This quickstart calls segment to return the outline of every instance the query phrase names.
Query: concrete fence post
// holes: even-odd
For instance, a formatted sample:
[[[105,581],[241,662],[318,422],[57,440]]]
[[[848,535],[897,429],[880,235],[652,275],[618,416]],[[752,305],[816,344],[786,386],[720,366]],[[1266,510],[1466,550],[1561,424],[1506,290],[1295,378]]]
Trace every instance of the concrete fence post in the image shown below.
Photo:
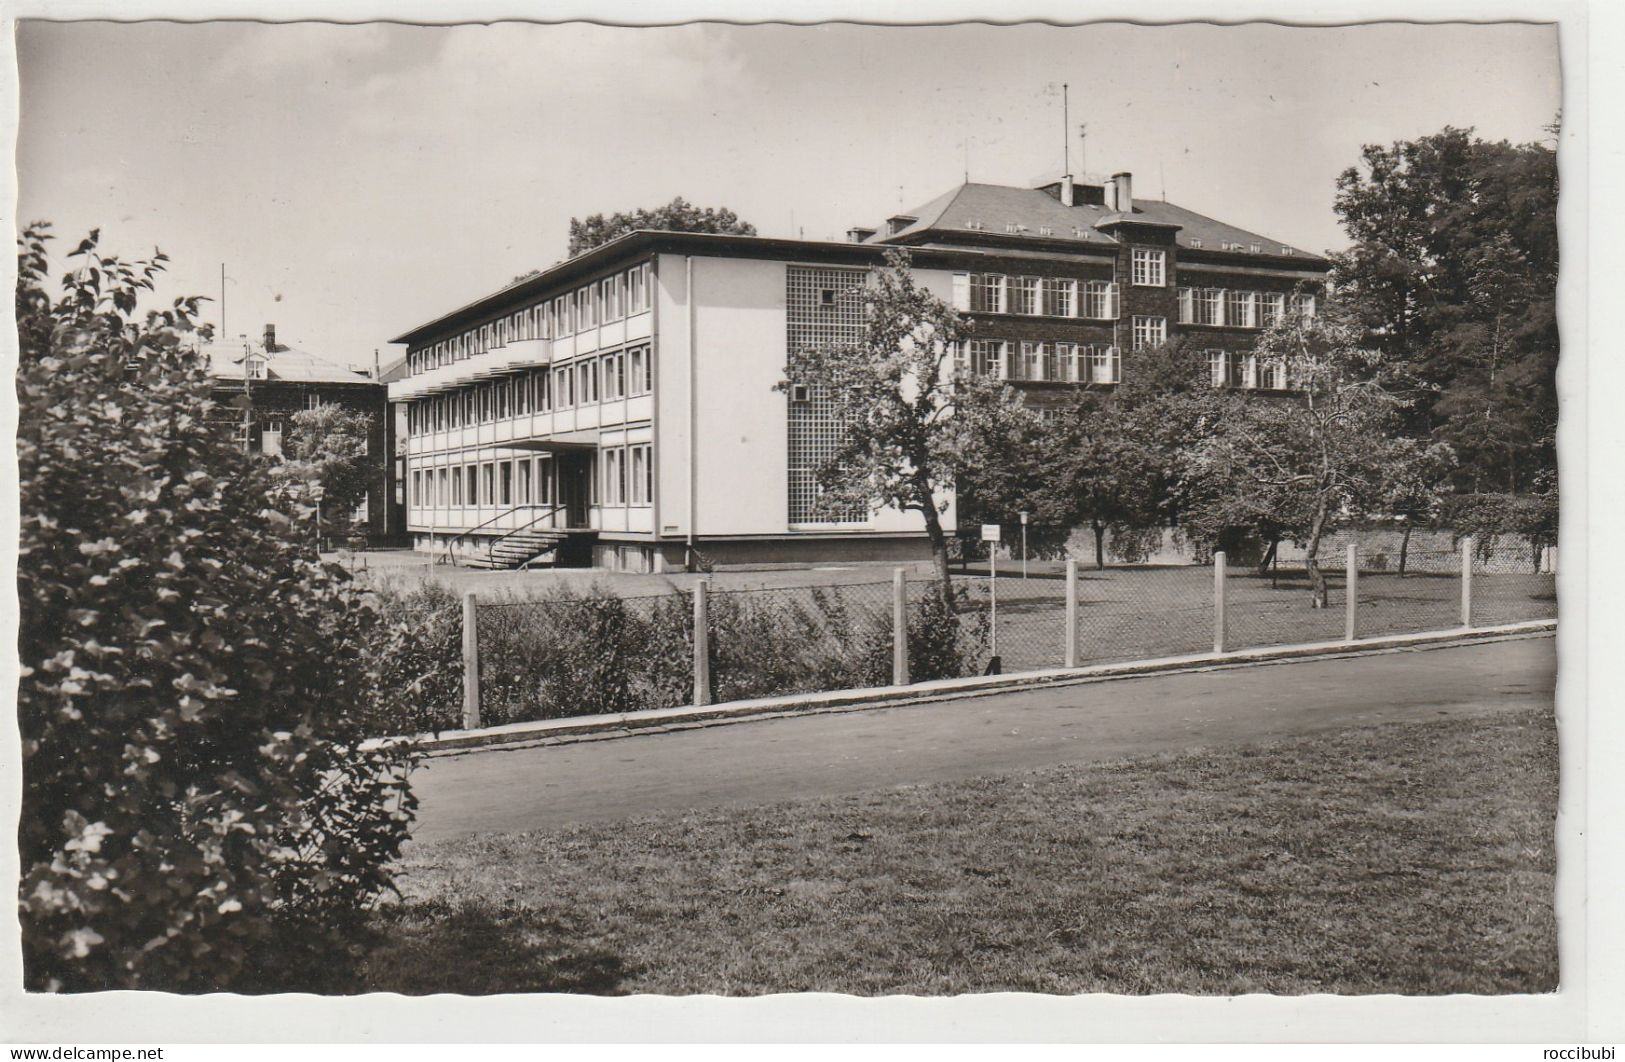
[[[899,686],[911,683],[908,654],[908,641],[906,569],[899,567],[894,569],[893,590],[893,684]]]
[[[476,593],[468,592],[463,597],[462,661],[463,669],[463,728],[470,730],[479,728],[481,724],[481,704],[478,643],[477,599]]]
[[[1465,536],[1461,541],[1461,591],[1460,612],[1461,626],[1466,628],[1471,626],[1472,578],[1473,536]]]
[[[1347,547],[1346,556],[1346,594],[1345,641],[1352,642],[1356,640],[1357,631],[1358,573],[1358,546],[1350,542]]]
[[[693,616],[693,702],[697,707],[711,703],[707,586],[703,580],[694,585]]]
[[[1215,653],[1222,653],[1226,651],[1226,554],[1222,551],[1216,551],[1213,556],[1214,572],[1214,643],[1213,648]]]
[[[1078,576],[1076,560],[1068,558],[1066,562],[1065,603],[1065,626],[1064,667],[1074,669],[1077,665]]]

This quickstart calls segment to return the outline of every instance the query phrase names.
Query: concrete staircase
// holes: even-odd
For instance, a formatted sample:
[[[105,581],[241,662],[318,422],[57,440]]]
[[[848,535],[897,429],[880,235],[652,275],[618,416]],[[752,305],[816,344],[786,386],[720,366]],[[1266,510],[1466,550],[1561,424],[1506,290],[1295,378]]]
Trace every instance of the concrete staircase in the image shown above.
[[[514,569],[527,564],[556,567],[575,566],[590,562],[590,548],[597,532],[586,530],[535,529],[509,533],[487,550],[478,550],[465,562],[471,567],[489,569]]]

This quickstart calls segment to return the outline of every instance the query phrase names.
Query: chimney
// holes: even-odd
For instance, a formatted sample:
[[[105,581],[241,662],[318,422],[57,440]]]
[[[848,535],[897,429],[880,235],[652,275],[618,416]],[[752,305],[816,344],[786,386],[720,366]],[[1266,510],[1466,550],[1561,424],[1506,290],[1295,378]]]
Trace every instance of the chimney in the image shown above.
[[[263,339],[263,345],[266,353],[275,353],[277,349],[275,325],[272,323],[268,323],[264,326]]]
[[[852,227],[847,230],[847,236],[848,242],[858,243],[862,243],[874,236],[877,230],[866,227]]]
[[[1069,207],[1074,205],[1074,187],[1073,176],[1070,174],[1064,174],[1061,181],[1060,198],[1062,204]]]
[[[1115,209],[1122,213],[1133,213],[1134,205],[1132,193],[1132,174],[1128,172],[1120,172],[1113,175],[1114,185],[1117,191]]]

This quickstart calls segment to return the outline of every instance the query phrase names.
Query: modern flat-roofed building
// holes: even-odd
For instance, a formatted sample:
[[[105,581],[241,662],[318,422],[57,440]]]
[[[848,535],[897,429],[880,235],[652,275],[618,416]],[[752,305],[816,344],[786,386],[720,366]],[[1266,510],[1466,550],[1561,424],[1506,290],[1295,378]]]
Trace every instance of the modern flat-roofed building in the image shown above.
[[[1258,331],[1279,313],[1311,312],[1326,260],[1165,203],[1135,203],[1128,174],[1099,183],[1064,179],[1035,189],[967,184],[879,229],[855,228],[843,242],[640,231],[631,233],[402,333],[408,374],[390,384],[391,401],[406,405],[406,520],[417,549],[452,551],[480,563],[510,564],[537,558],[644,572],[696,565],[917,559],[929,554],[920,515],[888,509],[833,518],[816,507],[816,471],[839,444],[839,426],[813,394],[777,390],[791,349],[858,340],[863,320],[856,287],[893,244],[908,247],[918,281],[972,317],[976,336],[955,354],[962,371],[998,374],[1045,402],[1045,394],[1087,383],[1110,386],[1132,369],[1132,351],[1181,335],[1198,337],[1219,386],[1280,387],[1247,356]],[[955,526],[950,496],[945,525]]]

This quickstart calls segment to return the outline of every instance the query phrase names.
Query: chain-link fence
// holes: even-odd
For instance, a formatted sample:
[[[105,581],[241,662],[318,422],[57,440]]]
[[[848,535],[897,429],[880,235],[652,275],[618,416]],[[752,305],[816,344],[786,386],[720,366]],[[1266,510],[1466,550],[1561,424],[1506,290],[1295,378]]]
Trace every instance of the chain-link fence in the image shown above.
[[[487,725],[676,706],[690,702],[692,691],[693,612],[690,593],[676,591],[666,595],[630,598],[604,593],[530,601],[481,602],[476,610],[481,723]]]
[[[1556,575],[1548,568],[1541,550],[1498,547],[1492,545],[1489,550],[1477,549],[1473,552],[1472,599],[1472,621],[1474,625],[1491,625],[1528,620],[1556,618],[1557,614]]]
[[[891,682],[892,644],[892,583],[877,582],[828,586],[711,591],[708,595],[709,644],[712,700],[721,701],[882,685]]]
[[[529,600],[461,600],[444,589],[397,596],[382,593],[388,637],[380,643],[382,682],[401,689],[403,707],[388,732],[508,723],[890,685],[900,673],[908,683],[982,674],[995,656],[1006,673],[1209,653],[1216,641],[1215,570],[1204,566],[1077,568],[1070,631],[1068,582],[1063,567],[1016,575],[956,574],[947,600],[935,579],[917,572],[899,588],[894,580],[747,589],[706,589],[705,658],[696,667],[695,587],[634,598],[600,586]],[[1319,581],[1301,558],[1263,568],[1230,566],[1224,570],[1224,649],[1342,641],[1347,635],[1349,590],[1345,553],[1320,559]],[[1406,553],[1360,552],[1354,590],[1354,637],[1450,630],[1463,626],[1462,551],[1431,549]],[[1474,549],[1470,582],[1472,626],[1555,618],[1558,605],[1548,557]],[[899,659],[893,624],[899,607],[907,617],[906,650]],[[477,705],[463,680],[471,656],[479,679]],[[469,606],[473,609],[473,645],[464,643]]]
[[[1400,554],[1380,551],[1360,552],[1357,588],[1356,637],[1445,630],[1461,626],[1461,555],[1459,550],[1407,550],[1402,567]]]

